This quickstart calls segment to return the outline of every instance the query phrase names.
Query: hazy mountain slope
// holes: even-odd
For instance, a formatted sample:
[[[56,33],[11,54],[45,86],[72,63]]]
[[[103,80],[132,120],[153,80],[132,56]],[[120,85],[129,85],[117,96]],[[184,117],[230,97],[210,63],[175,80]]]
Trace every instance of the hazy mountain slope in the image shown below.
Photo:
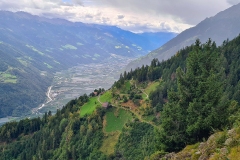
[[[149,51],[157,47],[158,43],[166,42],[165,39],[169,39],[177,35],[173,33],[157,33],[158,37],[147,34],[137,34],[127,31],[122,30],[116,27],[106,26],[79,23],[74,23],[61,19],[49,19],[32,15],[24,12],[18,12],[14,13],[5,11],[0,11],[0,42],[6,44],[13,46],[23,52],[23,56],[31,57],[34,60],[38,60],[33,64],[41,66],[45,63],[45,68],[41,68],[44,70],[51,68],[51,70],[64,68],[81,63],[97,62],[112,54],[116,54],[121,56],[134,57],[144,55]]]
[[[157,47],[156,42],[152,43],[149,36],[144,36],[127,31],[122,30],[116,27],[95,25],[79,23],[73,23],[65,20],[57,19],[48,19],[31,15],[27,13],[21,12],[14,13],[1,11],[0,26],[1,29],[0,40],[6,43],[18,45],[22,49],[34,47],[43,53],[46,53],[56,60],[61,61],[65,53],[71,61],[84,62],[93,62],[97,60],[101,60],[105,56],[109,56],[109,54],[116,54],[118,55],[132,57],[144,55],[149,51]],[[176,35],[172,33],[169,33],[169,39]],[[163,37],[159,37],[159,41],[163,41]]]
[[[133,34],[132,32],[121,30],[119,30],[119,28],[112,26],[103,26],[95,25],[99,27],[97,28],[108,30],[108,32],[112,34],[114,37],[118,37],[119,40],[123,40],[128,42],[133,45],[131,46],[137,46],[135,45],[142,47],[138,49],[142,49],[144,51],[149,51],[149,52],[157,48],[173,38],[177,35],[177,33],[169,32],[158,32],[152,33],[154,32],[149,32]]]
[[[175,54],[178,50],[183,48],[194,43],[197,38],[198,38],[203,42],[208,41],[206,40],[210,38],[213,40],[219,45],[225,40],[228,39],[230,40],[236,37],[240,32],[240,4],[231,7],[225,10],[210,18],[207,18],[194,27],[191,28],[184,31],[161,47],[153,51],[146,56],[142,57],[134,62],[130,63],[127,68],[129,69],[131,68],[135,68],[136,66],[140,66],[143,64],[149,64],[150,62],[153,58],[157,58],[160,60],[164,60],[168,59]]]
[[[31,108],[37,106],[45,100],[45,93],[51,81],[52,76],[47,71],[41,71],[44,67],[39,66],[33,64],[35,63],[33,60],[23,56],[24,53],[11,46],[2,43],[0,46],[0,94],[1,92],[0,99],[0,117],[10,115],[14,116],[18,116],[28,114]],[[10,53],[12,54],[5,54]]]

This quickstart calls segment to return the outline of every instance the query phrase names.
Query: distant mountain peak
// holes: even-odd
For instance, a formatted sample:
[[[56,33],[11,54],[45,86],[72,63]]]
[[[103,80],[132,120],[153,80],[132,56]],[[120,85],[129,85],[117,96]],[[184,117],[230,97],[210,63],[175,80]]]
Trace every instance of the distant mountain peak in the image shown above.
[[[210,38],[214,41],[215,41],[217,45],[221,45],[222,44],[224,40],[228,39],[230,40],[234,38],[239,35],[240,31],[240,3],[238,4],[233,6],[225,10],[220,12],[214,16],[209,18],[207,18],[202,21],[197,25],[184,31],[171,40],[169,41],[159,48],[151,52],[146,56],[142,57],[136,61],[129,64],[127,68],[129,71],[129,69],[138,67],[144,64],[149,64],[153,58],[157,58],[160,60],[164,60],[168,59],[174,55],[175,55],[177,51],[181,49],[194,43],[196,39],[200,39],[200,41],[205,42]]]

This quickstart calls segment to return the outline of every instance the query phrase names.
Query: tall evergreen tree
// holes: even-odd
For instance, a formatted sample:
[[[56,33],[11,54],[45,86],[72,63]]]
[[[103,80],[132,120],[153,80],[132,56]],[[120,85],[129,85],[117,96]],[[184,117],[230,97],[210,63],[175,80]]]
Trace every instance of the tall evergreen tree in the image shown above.
[[[167,140],[165,140],[165,144],[179,150],[178,146],[184,146],[183,142],[194,142],[208,136],[213,128],[219,128],[226,123],[227,115],[227,100],[223,101],[223,84],[224,71],[222,66],[223,56],[217,50],[216,44],[210,40],[204,45],[201,45],[199,40],[196,41],[194,51],[190,53],[187,59],[186,71],[179,68],[177,70],[177,79],[178,87],[177,92],[170,92],[169,101],[164,107],[162,115],[163,120],[162,124]]]

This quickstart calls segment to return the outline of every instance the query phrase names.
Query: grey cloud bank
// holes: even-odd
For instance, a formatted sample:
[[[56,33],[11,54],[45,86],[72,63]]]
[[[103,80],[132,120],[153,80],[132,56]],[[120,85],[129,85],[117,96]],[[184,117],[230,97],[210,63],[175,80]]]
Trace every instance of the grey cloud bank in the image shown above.
[[[204,0],[200,1],[186,0],[145,0],[130,0],[126,1],[120,0],[72,0],[68,1],[56,0],[21,0],[17,1],[1,0],[0,5],[0,9],[12,11],[23,11],[42,16],[46,16],[52,18],[64,18],[73,21],[80,21],[86,23],[92,23],[110,25],[118,26],[118,27],[135,32],[157,32],[159,31],[180,32],[190,27],[195,25],[207,17],[213,16],[219,12],[226,9],[232,5],[239,3],[240,0],[218,0],[217,2],[214,0]]]

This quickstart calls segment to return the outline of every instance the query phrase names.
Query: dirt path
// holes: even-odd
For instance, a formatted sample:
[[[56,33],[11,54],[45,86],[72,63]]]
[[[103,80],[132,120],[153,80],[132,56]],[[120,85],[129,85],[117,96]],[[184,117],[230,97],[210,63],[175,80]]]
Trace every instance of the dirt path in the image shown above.
[[[100,93],[98,97],[98,101],[100,104],[104,104],[100,101]]]
[[[129,111],[135,115],[139,120],[141,122],[147,123],[153,126],[154,127],[158,128],[160,126],[157,126],[151,122],[148,121],[143,119],[141,116],[141,115],[138,114],[130,109],[129,109],[122,107],[115,107],[117,108],[121,108],[125,110]]]
[[[146,98],[149,98],[149,96],[143,89],[139,89],[146,95]]]
[[[157,126],[151,122],[148,121],[143,119],[142,116],[130,109],[128,109],[124,107],[120,106],[121,107],[117,107],[114,105],[113,107],[119,108],[129,111],[135,115],[139,120],[141,122],[147,123],[153,126],[154,127],[158,128],[158,126]],[[141,92],[145,94],[147,99],[148,97],[149,99],[149,95],[142,89],[139,89],[136,84],[135,82],[134,86],[135,84],[135,88],[141,90]],[[133,85],[133,79],[131,79],[130,82],[131,85]]]
[[[149,99],[149,95],[143,90],[145,89],[140,89],[137,87],[136,82],[135,84],[135,88],[136,88],[140,90],[141,90],[141,92],[145,94],[147,99],[148,97]],[[133,80],[133,78],[130,82],[131,85]]]
[[[116,107],[114,104],[113,107],[118,108],[125,109],[123,110],[129,111],[135,115],[139,120],[141,122],[147,123],[153,126],[154,127],[158,128],[158,126],[157,126],[151,122],[148,121],[143,119],[142,116],[137,113],[131,109],[126,108],[121,106],[120,107]]]

